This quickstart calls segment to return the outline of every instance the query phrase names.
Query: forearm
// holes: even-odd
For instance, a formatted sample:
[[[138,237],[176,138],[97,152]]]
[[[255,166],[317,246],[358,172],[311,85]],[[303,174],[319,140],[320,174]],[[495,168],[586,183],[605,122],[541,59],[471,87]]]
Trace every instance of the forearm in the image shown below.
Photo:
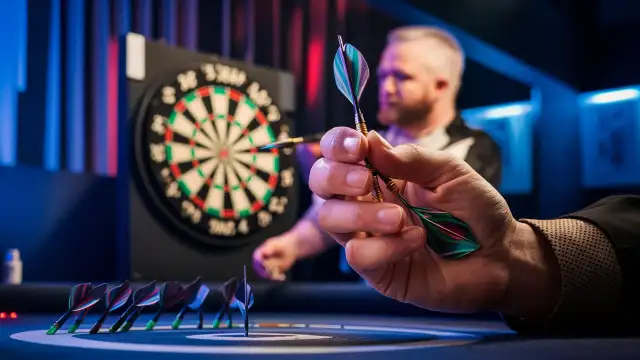
[[[319,202],[315,202],[307,211],[302,218],[294,227],[292,230],[296,234],[295,239],[296,242],[295,247],[297,250],[297,258],[301,259],[315,256],[324,252],[336,244],[334,239],[320,228],[317,221],[318,213],[321,203]]]

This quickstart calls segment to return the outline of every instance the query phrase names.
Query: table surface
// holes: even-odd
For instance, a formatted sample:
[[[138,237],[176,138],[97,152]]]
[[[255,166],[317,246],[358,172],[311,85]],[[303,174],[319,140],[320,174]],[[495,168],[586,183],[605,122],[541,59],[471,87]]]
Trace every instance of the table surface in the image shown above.
[[[271,359],[295,356],[316,359],[348,359],[359,360],[388,359],[400,356],[404,359],[495,359],[502,358],[533,359],[640,359],[640,339],[628,338],[591,339],[527,338],[515,334],[499,321],[474,321],[461,319],[338,315],[320,314],[250,314],[250,339],[244,338],[241,314],[234,314],[234,323],[240,327],[216,329],[211,328],[211,313],[205,317],[204,329],[196,330],[197,316],[188,314],[179,330],[169,328],[176,314],[164,314],[154,331],[145,331],[144,326],[153,313],[148,313],[140,317],[133,328],[127,333],[108,333],[107,329],[118,317],[108,317],[101,333],[92,335],[87,333],[98,317],[89,315],[76,334],[67,334],[66,330],[73,321],[73,316],[56,335],[45,335],[46,331],[61,314],[42,315],[18,314],[18,319],[0,319],[0,353],[3,359],[39,359],[46,357],[70,359],[114,359],[169,358],[210,359],[212,354],[222,354],[226,359]]]

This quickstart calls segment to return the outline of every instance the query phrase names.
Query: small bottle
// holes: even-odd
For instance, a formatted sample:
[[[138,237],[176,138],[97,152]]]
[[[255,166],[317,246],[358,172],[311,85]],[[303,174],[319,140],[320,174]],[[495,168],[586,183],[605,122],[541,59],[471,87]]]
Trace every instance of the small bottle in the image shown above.
[[[23,264],[20,258],[20,253],[18,249],[9,249],[6,253],[5,257],[3,273],[3,283],[13,285],[18,285],[22,283]]]

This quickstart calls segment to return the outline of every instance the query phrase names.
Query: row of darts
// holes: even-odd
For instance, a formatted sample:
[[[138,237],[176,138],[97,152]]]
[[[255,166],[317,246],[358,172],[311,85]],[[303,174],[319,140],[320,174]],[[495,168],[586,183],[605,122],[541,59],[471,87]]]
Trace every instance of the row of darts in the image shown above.
[[[109,290],[106,283],[95,286],[90,283],[84,283],[73,286],[69,296],[68,309],[47,331],[47,335],[54,335],[75,313],[75,322],[68,328],[67,333],[74,333],[83,323],[89,311],[102,301],[104,308],[101,315],[89,330],[89,334],[96,334],[100,331],[109,314],[121,308],[130,302],[129,306],[109,329],[109,332],[124,332],[129,331],[144,309],[158,305],[157,310],[151,319],[147,322],[145,330],[153,330],[162,314],[182,304],[178,313],[172,324],[174,330],[179,328],[185,316],[190,311],[198,314],[198,329],[202,329],[204,325],[204,303],[210,291],[200,276],[192,282],[184,286],[178,282],[166,282],[159,286],[155,280],[133,291],[129,281],[125,281],[121,284]],[[221,306],[213,321],[213,328],[218,328],[226,315],[226,327],[232,327],[232,310],[237,309],[243,314],[245,325],[245,333],[248,332],[248,310],[253,304],[254,297],[251,287],[246,283],[246,275],[241,281],[234,277],[228,280],[219,287]]]

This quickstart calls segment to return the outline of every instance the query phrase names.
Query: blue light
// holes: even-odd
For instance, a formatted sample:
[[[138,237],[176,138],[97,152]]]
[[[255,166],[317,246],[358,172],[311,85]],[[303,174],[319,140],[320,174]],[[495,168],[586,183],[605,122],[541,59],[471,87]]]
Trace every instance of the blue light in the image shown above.
[[[463,117],[469,120],[484,120],[501,119],[520,116],[528,114],[534,110],[534,109],[530,102],[521,102],[515,103],[497,105],[463,110],[462,113]]]
[[[640,90],[633,87],[624,88],[602,91],[586,93],[581,96],[581,97],[586,104],[602,104],[632,100],[640,98]]]
[[[66,62],[67,70],[67,94],[66,103],[67,111],[66,119],[67,123],[67,167],[72,172],[80,173],[84,171],[85,157],[85,106],[85,89],[84,82],[86,65],[84,61],[85,51],[85,0],[71,0],[67,2],[67,58]]]
[[[45,110],[45,132],[44,165],[45,169],[52,171],[60,170],[60,162],[61,116],[60,112],[61,90],[61,15],[61,0],[53,0],[51,3],[51,18],[49,38],[49,46]]]

